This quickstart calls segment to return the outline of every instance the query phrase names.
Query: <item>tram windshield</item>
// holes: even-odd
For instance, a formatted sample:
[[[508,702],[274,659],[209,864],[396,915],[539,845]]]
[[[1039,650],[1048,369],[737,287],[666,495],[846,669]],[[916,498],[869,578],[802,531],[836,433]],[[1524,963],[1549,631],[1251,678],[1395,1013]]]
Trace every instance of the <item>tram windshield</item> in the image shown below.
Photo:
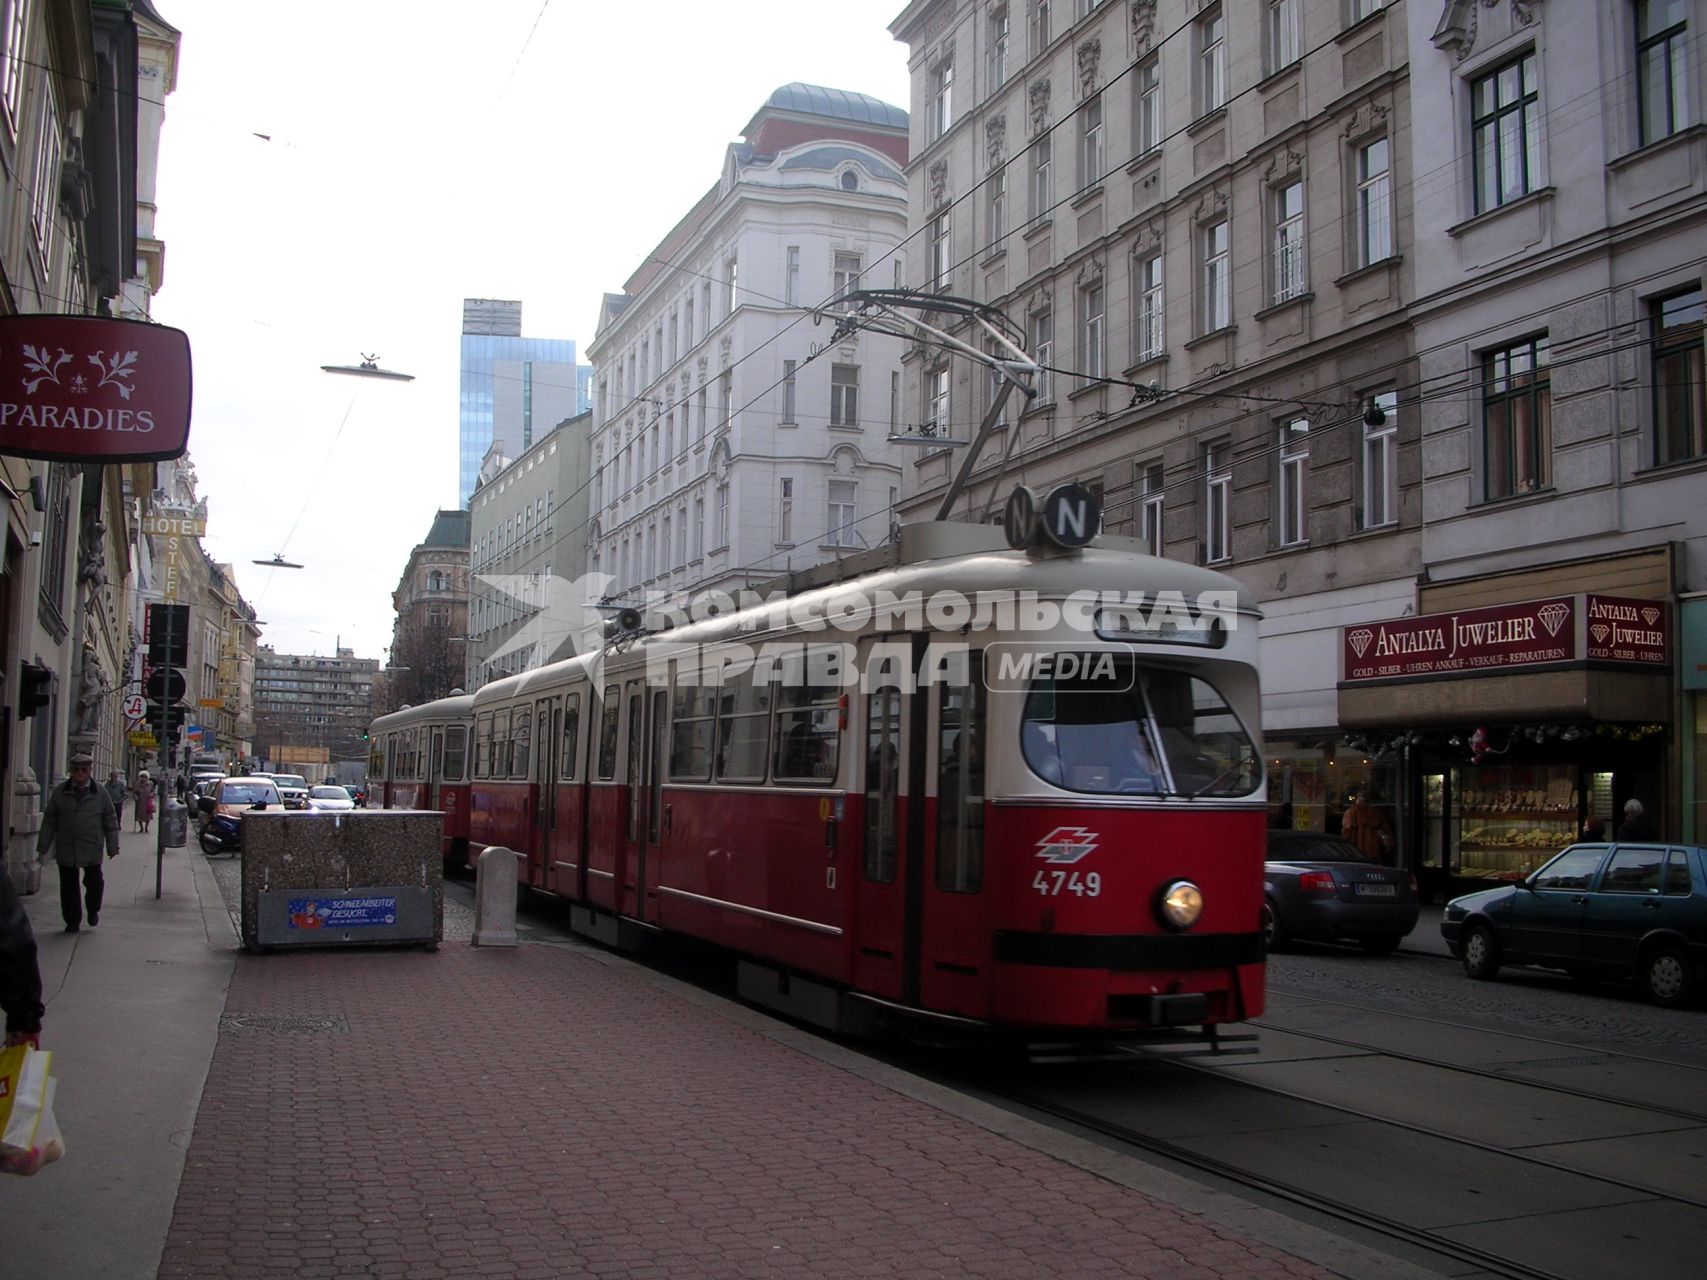
[[[1094,675],[1051,676],[1033,681],[1025,704],[1021,744],[1027,765],[1043,780],[1072,791],[1102,794],[1201,797],[1246,796],[1257,790],[1262,776],[1257,750],[1230,706],[1210,682],[1186,672],[1139,667],[1129,655],[1115,655],[1113,680],[1103,663]]]

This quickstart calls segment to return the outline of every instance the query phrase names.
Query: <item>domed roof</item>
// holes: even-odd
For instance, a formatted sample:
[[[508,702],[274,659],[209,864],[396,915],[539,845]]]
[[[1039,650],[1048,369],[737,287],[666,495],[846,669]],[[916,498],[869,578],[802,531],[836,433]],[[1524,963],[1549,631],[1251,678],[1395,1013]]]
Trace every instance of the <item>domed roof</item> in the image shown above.
[[[904,130],[908,123],[907,112],[866,94],[794,82],[778,88],[766,102],[767,107]]]

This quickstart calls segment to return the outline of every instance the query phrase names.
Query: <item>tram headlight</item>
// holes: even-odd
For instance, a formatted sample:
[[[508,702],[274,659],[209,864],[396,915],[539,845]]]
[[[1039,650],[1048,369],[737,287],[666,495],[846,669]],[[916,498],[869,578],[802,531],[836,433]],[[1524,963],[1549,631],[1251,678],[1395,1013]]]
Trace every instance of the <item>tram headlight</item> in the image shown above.
[[[1163,890],[1158,901],[1158,913],[1163,923],[1172,929],[1181,930],[1188,929],[1195,925],[1202,914],[1203,898],[1201,890],[1192,881],[1178,880],[1168,884]]]

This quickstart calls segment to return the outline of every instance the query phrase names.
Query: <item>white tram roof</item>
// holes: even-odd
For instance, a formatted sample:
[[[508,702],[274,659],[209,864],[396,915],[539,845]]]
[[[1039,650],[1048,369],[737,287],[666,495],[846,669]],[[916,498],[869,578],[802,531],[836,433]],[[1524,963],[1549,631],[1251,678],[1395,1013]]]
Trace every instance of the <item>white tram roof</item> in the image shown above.
[[[916,592],[928,600],[935,591],[953,591],[972,596],[1026,591],[1041,599],[1063,599],[1075,592],[1142,592],[1150,599],[1163,592],[1179,593],[1188,600],[1211,591],[1231,595],[1240,616],[1261,617],[1254,594],[1235,578],[1210,569],[1147,553],[1137,539],[1105,536],[1079,552],[1040,556],[1008,548],[1000,527],[978,524],[926,522],[902,527],[899,545],[890,545],[752,589],[762,597],[796,587],[786,598],[659,632],[640,633],[681,644],[763,640],[794,629],[789,618],[810,609],[819,616],[835,617],[841,603],[875,602],[878,593],[899,598]],[[469,700],[481,707],[582,676],[594,655],[584,654],[487,683]],[[834,576],[869,564],[882,566],[847,578]]]
[[[370,733],[387,732],[426,722],[461,721],[471,717],[474,698],[473,694],[456,694],[382,715],[374,720],[370,727]]]

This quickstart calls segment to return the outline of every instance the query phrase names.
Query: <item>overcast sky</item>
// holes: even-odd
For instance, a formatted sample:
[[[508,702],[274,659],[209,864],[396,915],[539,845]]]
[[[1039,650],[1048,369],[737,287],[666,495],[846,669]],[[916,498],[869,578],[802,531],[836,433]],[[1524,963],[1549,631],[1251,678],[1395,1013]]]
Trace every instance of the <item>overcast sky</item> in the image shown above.
[[[238,585],[265,622],[262,639],[282,652],[330,654],[337,643],[382,661],[394,618],[390,601],[410,549],[426,535],[436,509],[457,506],[459,333],[463,297],[522,299],[524,336],[574,339],[584,362],[602,292],[615,290],[717,176],[726,147],[776,87],[795,80],[862,92],[907,107],[906,49],[886,32],[903,0],[600,3],[577,0],[296,0],[284,8],[237,0],[154,0],[159,13],[182,32],[176,90],[167,99],[160,159],[157,232],[166,244],[164,281],[153,315],[189,333],[196,371],[190,452],[208,508],[208,554],[236,567]],[[320,365],[357,363],[364,352],[417,379],[403,384],[326,375]],[[250,563],[279,553],[304,569],[274,570]]]

